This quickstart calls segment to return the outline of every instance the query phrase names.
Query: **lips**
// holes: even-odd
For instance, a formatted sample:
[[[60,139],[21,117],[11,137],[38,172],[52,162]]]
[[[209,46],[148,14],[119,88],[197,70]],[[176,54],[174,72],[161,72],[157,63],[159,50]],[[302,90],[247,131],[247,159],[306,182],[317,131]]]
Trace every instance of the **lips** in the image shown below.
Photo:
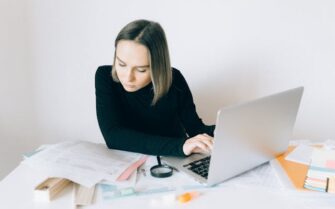
[[[126,84],[124,85],[128,88],[135,88],[137,86],[133,85]]]

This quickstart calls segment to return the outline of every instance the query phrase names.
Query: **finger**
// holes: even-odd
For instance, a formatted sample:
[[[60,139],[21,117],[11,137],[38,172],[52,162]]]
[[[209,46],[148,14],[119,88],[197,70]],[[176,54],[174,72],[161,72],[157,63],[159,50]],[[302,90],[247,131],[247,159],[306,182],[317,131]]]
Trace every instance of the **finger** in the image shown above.
[[[211,152],[208,150],[204,150],[198,147],[197,147],[191,152],[194,153],[208,154]]]
[[[213,148],[213,141],[211,140],[202,140],[201,142],[205,144],[206,144],[206,145],[211,151]]]
[[[211,149],[210,146],[209,146],[205,143],[202,142],[202,141],[198,141],[193,144],[196,145],[196,147],[200,148],[202,151],[208,153],[206,152],[210,152]]]
[[[213,138],[207,135],[206,137],[201,137],[195,138],[195,140],[199,140],[204,143],[211,149],[212,149],[213,145]]]
[[[202,154],[206,154],[209,153],[197,147],[191,151],[193,152],[191,153],[198,153]]]

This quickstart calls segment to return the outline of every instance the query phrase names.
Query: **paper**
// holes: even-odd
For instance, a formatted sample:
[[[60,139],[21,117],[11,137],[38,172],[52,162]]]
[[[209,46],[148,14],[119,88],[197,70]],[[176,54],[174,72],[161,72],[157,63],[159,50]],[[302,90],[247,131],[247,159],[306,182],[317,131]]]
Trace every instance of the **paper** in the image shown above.
[[[331,150],[335,150],[335,140],[329,139],[327,140],[323,143],[323,148],[326,149]]]
[[[277,188],[282,189],[283,187],[275,176],[275,174],[271,166],[267,163],[233,178],[220,184],[210,187],[201,184],[197,182],[184,173],[175,171],[171,177],[165,178],[158,178],[151,176],[150,171],[151,167],[157,164],[156,156],[149,156],[145,164],[138,168],[136,180],[136,183],[132,184],[130,182],[134,181],[133,176],[128,184],[126,183],[122,185],[113,183],[103,183],[99,184],[99,192],[101,193],[102,201],[112,200],[116,198],[134,196],[148,195],[160,193],[166,193],[170,192],[181,193],[185,191],[206,189],[216,187],[239,187],[243,188],[253,186],[271,189]]]
[[[283,186],[280,181],[276,176],[275,170],[271,167],[269,163],[265,163],[251,170],[241,174],[229,180],[224,183],[226,186],[241,187],[248,187],[252,186],[275,189],[274,188],[280,189],[284,188],[284,184]]]
[[[303,144],[301,144],[297,146],[290,154],[286,156],[285,160],[286,160],[302,164],[307,165],[311,164],[310,163],[311,158],[313,150],[313,147]]]
[[[141,192],[141,194],[149,194],[163,192],[171,191],[189,188],[194,187],[200,188],[205,186],[198,183],[189,177],[184,174],[184,173],[173,170],[173,176],[165,178],[161,178],[153,177],[150,172],[150,168],[158,163],[156,157],[151,156],[144,165],[140,167],[138,173],[137,177],[136,190]]]
[[[145,163],[140,167],[137,170],[128,181],[115,183],[113,182],[103,182],[99,184],[99,191],[101,194],[102,200],[105,201],[112,200],[116,198],[132,196],[137,195],[147,195],[159,193],[175,191],[191,189],[195,189],[208,188],[191,179],[187,176],[180,172],[175,171],[171,177],[165,178],[158,178],[151,176],[150,171],[151,167],[157,164],[156,156],[149,156]]]
[[[23,161],[24,163],[34,167],[52,177],[58,177],[65,178],[84,186],[90,187],[103,180],[113,181],[131,164],[138,160],[143,155],[135,153],[109,149],[103,144],[99,144],[83,141],[69,141],[57,144],[51,145],[46,148]]]
[[[135,195],[136,193],[134,188],[136,183],[137,171],[134,171],[128,180],[115,183],[116,182],[103,181],[98,184],[99,194],[98,196],[103,200],[109,200],[121,197]]]

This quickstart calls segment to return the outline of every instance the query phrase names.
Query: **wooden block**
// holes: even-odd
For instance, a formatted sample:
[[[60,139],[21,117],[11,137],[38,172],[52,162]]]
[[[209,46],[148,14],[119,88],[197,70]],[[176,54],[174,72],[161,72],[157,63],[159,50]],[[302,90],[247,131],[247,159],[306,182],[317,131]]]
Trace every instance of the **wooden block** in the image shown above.
[[[93,202],[94,194],[95,190],[95,186],[93,186],[90,188],[74,183],[74,204],[77,205],[82,206],[87,205],[91,205]]]
[[[66,179],[60,178],[49,178],[47,179],[35,187],[34,192],[34,200],[40,202],[49,202],[71,182],[71,181]]]

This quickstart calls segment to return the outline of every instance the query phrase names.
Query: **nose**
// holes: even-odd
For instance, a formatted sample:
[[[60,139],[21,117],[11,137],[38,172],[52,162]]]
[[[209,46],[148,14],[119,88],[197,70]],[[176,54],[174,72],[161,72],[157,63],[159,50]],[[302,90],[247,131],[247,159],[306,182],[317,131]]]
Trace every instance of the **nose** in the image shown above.
[[[135,78],[134,73],[132,69],[130,69],[131,70],[128,70],[127,79],[128,83],[130,81],[133,81]]]

